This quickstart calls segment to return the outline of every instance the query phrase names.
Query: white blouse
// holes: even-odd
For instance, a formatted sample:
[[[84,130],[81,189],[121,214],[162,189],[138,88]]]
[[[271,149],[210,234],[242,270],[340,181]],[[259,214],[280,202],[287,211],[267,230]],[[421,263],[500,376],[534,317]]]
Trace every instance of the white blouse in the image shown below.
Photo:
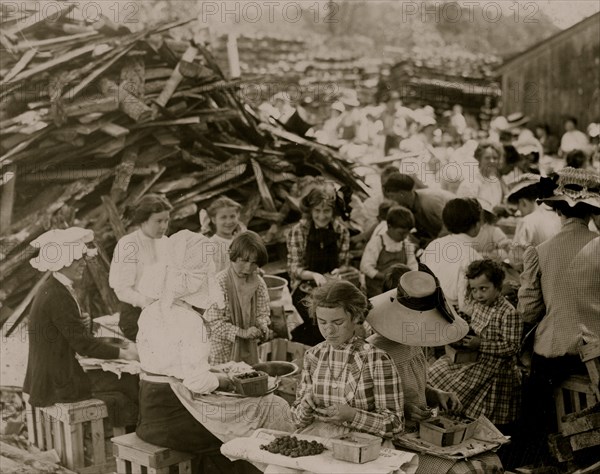
[[[115,292],[120,301],[142,308],[148,303],[148,297],[139,292],[139,284],[145,267],[164,261],[168,258],[168,239],[165,235],[159,239],[154,239],[147,236],[139,229],[122,237],[115,247],[109,273],[109,285]]]

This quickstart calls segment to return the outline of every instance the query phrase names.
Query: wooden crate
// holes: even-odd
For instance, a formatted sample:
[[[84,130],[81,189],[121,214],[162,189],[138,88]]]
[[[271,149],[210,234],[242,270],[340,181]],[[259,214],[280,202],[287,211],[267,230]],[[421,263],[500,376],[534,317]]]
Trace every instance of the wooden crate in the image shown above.
[[[558,429],[562,432],[563,428],[563,417],[572,413],[576,413],[595,404],[596,400],[595,394],[588,376],[582,375],[573,375],[566,379],[554,392],[556,408]]]
[[[168,474],[174,471],[176,474],[191,474],[193,454],[176,451],[171,449],[154,445],[142,440],[134,433],[112,438],[114,455],[116,459],[117,469],[117,474],[137,473],[141,473],[144,467],[148,474]]]
[[[592,389],[594,391],[597,401],[600,402],[600,343],[594,343],[590,344],[585,344],[579,347],[579,351],[581,359],[586,366],[591,383]]]
[[[115,464],[113,459],[107,455],[104,442],[104,427],[103,420],[109,415],[106,406],[101,400],[92,399],[86,401],[71,403],[60,403],[47,407],[33,407],[26,402],[26,408],[29,442],[42,450],[56,450],[64,466],[81,474],[102,474],[113,471]]]

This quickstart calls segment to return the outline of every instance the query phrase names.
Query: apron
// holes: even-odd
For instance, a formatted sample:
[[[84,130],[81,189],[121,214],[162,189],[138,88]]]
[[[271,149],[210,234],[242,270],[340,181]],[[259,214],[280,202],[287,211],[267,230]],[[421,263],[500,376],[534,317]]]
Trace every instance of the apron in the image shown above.
[[[405,264],[407,262],[406,245],[403,246],[402,250],[395,252],[391,252],[386,249],[383,239],[383,235],[379,235],[382,245],[382,249],[379,255],[376,266],[378,271],[384,272],[395,264],[401,263]],[[383,280],[366,277],[367,296],[370,298],[378,295],[382,293]]]
[[[227,287],[229,302],[231,313],[231,323],[243,329],[256,326],[257,302],[256,294],[259,284],[258,276],[255,274],[245,279],[238,277],[230,265],[227,271],[228,275],[228,282]],[[243,339],[236,336],[232,349],[231,360],[237,362],[243,361],[250,365],[258,363],[258,342],[254,339]]]

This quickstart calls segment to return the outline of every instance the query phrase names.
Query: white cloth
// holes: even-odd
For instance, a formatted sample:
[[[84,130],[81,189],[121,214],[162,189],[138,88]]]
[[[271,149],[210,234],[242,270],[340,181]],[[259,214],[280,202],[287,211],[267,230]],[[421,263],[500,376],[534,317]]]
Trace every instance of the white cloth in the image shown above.
[[[395,241],[388,236],[387,231],[377,235],[374,232],[373,235],[367,244],[364,250],[360,265],[360,271],[370,278],[375,278],[378,272],[377,265],[380,253],[384,248],[389,252],[400,252],[406,247],[406,255],[407,259],[406,264],[413,270],[418,270],[418,263],[415,256],[415,245],[407,238],[400,242]]]
[[[207,254],[212,256],[215,266],[216,274],[224,270],[228,267],[230,262],[229,251],[233,239],[226,239],[215,234],[210,237],[206,245]]]
[[[265,428],[291,433],[294,429],[289,404],[283,399],[273,394],[269,394],[261,397],[249,397],[239,398],[216,394],[207,394],[196,398],[183,384],[171,381],[171,388],[188,411],[207,429],[224,443],[234,439],[250,436],[256,429]]]
[[[139,229],[119,239],[114,251],[109,274],[109,284],[114,290],[119,300],[137,307],[143,308],[148,302],[148,297],[139,292],[139,283],[145,268],[159,262],[164,262],[168,257],[168,239],[165,235],[159,239],[154,239],[147,236]]]
[[[565,153],[575,150],[587,151],[589,146],[589,142],[588,138],[585,133],[578,130],[572,130],[574,131],[569,131],[564,134],[561,139],[560,149]]]
[[[219,383],[215,374],[211,372],[208,360],[210,353],[210,345],[206,329],[200,315],[185,305],[176,304],[171,307],[169,314],[163,314],[159,300],[144,309],[141,314],[138,322],[139,330],[137,338],[137,348],[140,358],[140,363],[143,370],[150,373],[171,376],[181,380],[184,386],[196,393],[210,393],[218,387]]]
[[[439,280],[441,288],[448,302],[462,310],[464,306],[467,284],[465,274],[469,263],[483,258],[475,249],[475,239],[465,234],[451,234],[432,241],[425,249],[421,257],[421,263],[425,264],[435,275]]]
[[[497,206],[502,203],[504,193],[502,183],[499,177],[492,176],[487,178],[482,175],[478,168],[470,175],[465,177],[458,188],[457,193],[457,197],[469,197],[482,199],[488,202],[493,206]]]
[[[522,246],[536,246],[556,235],[561,229],[561,223],[560,218],[550,207],[545,204],[541,204],[531,213],[524,217],[518,222],[513,240],[513,244],[518,244]]]
[[[204,253],[208,239],[204,236],[187,230],[182,230],[167,239],[168,251],[168,264],[160,262],[147,266],[140,280],[139,290],[142,295],[153,294],[157,300],[142,310],[138,323],[139,329],[137,340],[137,346],[142,368],[147,372],[174,377],[183,381],[183,385],[195,393],[208,393],[218,388],[218,380],[215,374],[210,371],[208,360],[210,353],[208,334],[201,316],[192,309],[191,304],[207,307],[211,300],[211,287],[214,283],[214,264],[211,257]]]

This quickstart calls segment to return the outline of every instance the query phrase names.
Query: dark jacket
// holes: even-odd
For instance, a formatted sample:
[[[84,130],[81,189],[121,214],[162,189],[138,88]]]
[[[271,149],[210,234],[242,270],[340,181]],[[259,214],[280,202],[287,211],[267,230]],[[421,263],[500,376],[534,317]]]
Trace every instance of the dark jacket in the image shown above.
[[[97,341],[87,332],[76,302],[66,287],[52,276],[41,287],[33,302],[29,317],[29,357],[23,391],[31,396],[29,402],[32,406],[48,406],[58,402],[71,402],[91,398],[91,387],[88,378],[75,357],[76,352],[81,355],[104,359],[118,359],[119,349]]]

